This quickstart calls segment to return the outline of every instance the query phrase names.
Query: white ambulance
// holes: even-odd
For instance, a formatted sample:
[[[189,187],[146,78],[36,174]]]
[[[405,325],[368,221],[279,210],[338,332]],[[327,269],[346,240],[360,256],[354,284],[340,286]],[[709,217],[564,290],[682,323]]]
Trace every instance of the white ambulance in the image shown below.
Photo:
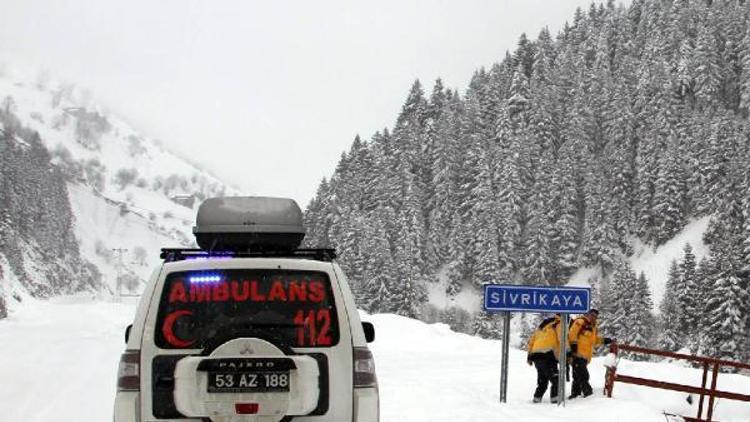
[[[127,347],[121,358],[114,412],[114,422],[191,421],[237,422],[244,421],[377,422],[379,418],[379,395],[373,359],[367,346],[374,338],[374,326],[360,320],[352,293],[332,249],[297,249],[304,235],[300,207],[290,199],[254,197],[231,197],[207,199],[199,209],[194,231],[200,249],[162,249],[163,263],[153,274],[141,298],[133,324],[126,331]]]

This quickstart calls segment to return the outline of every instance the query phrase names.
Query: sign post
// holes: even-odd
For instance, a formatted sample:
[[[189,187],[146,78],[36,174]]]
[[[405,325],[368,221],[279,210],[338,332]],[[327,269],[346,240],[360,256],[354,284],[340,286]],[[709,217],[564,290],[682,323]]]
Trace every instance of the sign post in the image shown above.
[[[567,357],[567,343],[569,319],[569,314],[563,313],[561,320],[560,343],[558,385],[558,406],[564,406],[566,394]]]
[[[510,326],[511,312],[504,312],[503,333],[503,340],[502,338],[503,346],[501,360],[500,396],[500,402],[503,403],[507,402],[507,393],[509,354]]]
[[[503,337],[503,350],[501,364],[500,391],[500,402],[507,402],[508,363],[510,320],[511,312],[561,313],[561,327],[558,384],[558,404],[563,405],[565,397],[565,387],[568,317],[570,313],[582,314],[587,312],[590,308],[590,288],[578,287],[545,287],[514,285],[484,284],[484,311],[489,312],[504,312]]]

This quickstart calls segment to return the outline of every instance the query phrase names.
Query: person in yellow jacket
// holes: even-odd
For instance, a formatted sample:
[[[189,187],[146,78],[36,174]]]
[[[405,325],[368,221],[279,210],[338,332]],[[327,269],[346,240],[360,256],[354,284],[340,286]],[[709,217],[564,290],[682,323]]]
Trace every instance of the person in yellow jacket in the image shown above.
[[[534,403],[540,403],[550,383],[551,403],[557,403],[558,399],[558,368],[560,328],[560,315],[543,320],[529,339],[528,347],[527,362],[529,365],[534,364],[537,371],[537,385],[533,399]]]
[[[570,348],[573,377],[570,399],[576,398],[582,394],[585,398],[593,393],[593,389],[589,383],[589,373],[587,367],[592,358],[594,347],[603,344],[609,344],[612,340],[606,337],[600,337],[598,333],[598,317],[599,313],[597,309],[592,309],[585,314],[575,319],[571,324],[568,335],[568,340]]]

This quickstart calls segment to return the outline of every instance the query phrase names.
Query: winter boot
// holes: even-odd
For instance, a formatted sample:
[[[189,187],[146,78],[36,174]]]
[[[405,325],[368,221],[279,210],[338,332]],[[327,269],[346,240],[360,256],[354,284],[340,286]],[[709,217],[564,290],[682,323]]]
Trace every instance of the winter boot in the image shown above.
[[[592,395],[593,394],[593,390],[590,384],[586,383],[583,387],[582,389],[582,393],[584,398]]]
[[[533,403],[540,403],[542,401],[542,397],[538,397],[534,396],[533,399]]]
[[[553,396],[550,398],[550,402],[553,404],[557,404],[558,402],[558,396]]]

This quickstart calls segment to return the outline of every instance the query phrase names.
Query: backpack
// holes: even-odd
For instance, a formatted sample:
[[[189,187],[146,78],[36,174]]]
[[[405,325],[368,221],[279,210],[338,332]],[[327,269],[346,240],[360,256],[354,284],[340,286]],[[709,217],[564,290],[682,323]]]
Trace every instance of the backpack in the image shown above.
[[[555,328],[558,323],[559,325],[559,321],[554,317],[550,317],[545,319],[539,324],[538,330],[542,330],[547,326],[552,323],[554,323],[552,327],[553,328]]]

